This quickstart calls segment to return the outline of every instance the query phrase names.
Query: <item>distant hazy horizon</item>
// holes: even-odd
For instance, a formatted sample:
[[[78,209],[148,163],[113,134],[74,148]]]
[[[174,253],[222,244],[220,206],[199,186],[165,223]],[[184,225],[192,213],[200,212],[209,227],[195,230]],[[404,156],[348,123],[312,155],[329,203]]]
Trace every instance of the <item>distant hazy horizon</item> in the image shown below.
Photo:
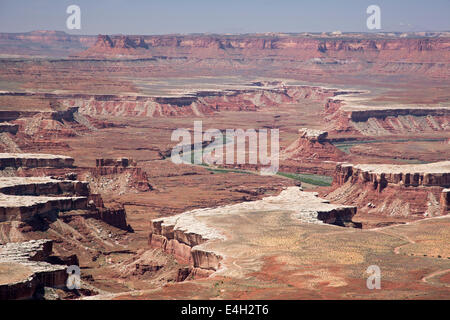
[[[200,0],[183,1],[179,0],[157,1],[148,1],[98,0],[94,2],[85,0],[1,0],[0,5],[0,32],[28,32],[36,30],[52,30],[63,31],[70,34],[90,35],[105,34],[134,34],[138,35],[210,33],[215,34],[274,33],[315,33],[339,31],[346,33],[353,32],[417,32],[450,31],[450,0],[421,1],[415,0],[343,0],[339,1],[323,0],[319,2],[311,0],[296,1],[292,0],[252,0],[242,1],[230,0],[225,2]],[[66,8],[73,3],[81,8],[81,30],[70,30],[66,28],[67,13]],[[381,8],[381,30],[368,30],[366,26],[367,13],[365,8],[374,4]]]

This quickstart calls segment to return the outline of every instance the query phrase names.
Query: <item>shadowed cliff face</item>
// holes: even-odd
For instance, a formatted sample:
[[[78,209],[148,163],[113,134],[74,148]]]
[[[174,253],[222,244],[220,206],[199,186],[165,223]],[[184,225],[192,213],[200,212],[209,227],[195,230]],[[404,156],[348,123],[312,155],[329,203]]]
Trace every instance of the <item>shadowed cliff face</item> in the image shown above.
[[[411,34],[406,37],[382,34],[345,34],[338,37],[325,34],[276,34],[266,35],[262,34],[234,35],[156,35],[138,36],[130,35],[110,36],[106,35],[90,36],[69,35],[63,32],[47,31],[35,31],[27,33],[0,33],[0,54],[13,55],[29,55],[99,59],[121,58],[134,59],[156,59],[146,63],[157,64],[157,59],[182,59],[176,63],[181,64],[183,69],[194,60],[198,67],[210,68],[209,61],[214,60],[214,70],[220,71],[229,70],[246,72],[250,69],[263,70],[271,67],[284,69],[283,73],[296,73],[300,70],[309,71],[309,77],[321,77],[335,73],[383,75],[399,76],[399,74],[424,75],[437,79],[450,79],[448,64],[450,57],[450,36],[446,33],[440,33],[430,36]],[[113,72],[118,72],[118,65]]]

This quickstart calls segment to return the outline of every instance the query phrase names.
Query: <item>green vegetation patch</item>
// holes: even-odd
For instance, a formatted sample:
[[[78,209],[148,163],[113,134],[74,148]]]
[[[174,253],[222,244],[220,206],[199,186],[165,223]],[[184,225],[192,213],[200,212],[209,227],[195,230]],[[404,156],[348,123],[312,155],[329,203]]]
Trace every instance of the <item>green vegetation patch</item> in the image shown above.
[[[333,178],[330,176],[321,175],[313,174],[302,174],[292,173],[278,172],[277,174],[284,177],[296,180],[313,185],[320,186],[330,186],[332,182]]]

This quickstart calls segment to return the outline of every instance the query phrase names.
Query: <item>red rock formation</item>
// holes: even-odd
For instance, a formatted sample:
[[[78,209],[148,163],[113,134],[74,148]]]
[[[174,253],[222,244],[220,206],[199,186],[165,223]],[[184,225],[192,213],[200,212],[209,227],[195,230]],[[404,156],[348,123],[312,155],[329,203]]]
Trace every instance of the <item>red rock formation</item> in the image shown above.
[[[305,99],[313,99],[320,100],[335,94],[336,90],[310,86],[287,86],[282,83],[277,83],[265,88],[263,84],[256,83],[254,89],[215,91],[199,91],[186,95],[175,97],[126,96],[122,95],[79,95],[75,97],[63,96],[54,98],[60,99],[61,103],[68,107],[79,106],[79,112],[85,115],[95,117],[99,115],[109,115],[127,117],[161,117],[203,115],[223,111],[256,111],[263,108],[280,106],[284,103],[297,103]]]
[[[303,173],[308,173],[326,175],[332,175],[334,171],[336,161],[342,161],[346,158],[346,154],[334,146],[327,137],[328,133],[329,132],[304,128],[299,130],[299,138],[280,153],[280,171],[284,172]]]
[[[142,37],[119,36],[112,39],[109,35],[98,35],[97,40],[93,47],[89,48],[89,52],[107,52],[111,54],[118,55],[128,55],[137,54],[136,49],[142,48],[143,49],[148,49],[148,45],[147,45]]]
[[[153,220],[151,224],[151,231],[149,235],[149,245],[152,247],[161,249],[166,252],[171,254],[181,263],[190,265],[191,270],[199,269],[209,271],[207,272],[199,272],[198,270],[194,273],[199,277],[201,273],[209,276],[210,272],[218,270],[220,266],[221,257],[212,252],[195,248],[194,247],[209,240],[204,238],[201,235],[193,233],[186,233],[181,230],[173,230],[173,226],[162,224],[162,220]]]
[[[450,186],[450,162],[446,161],[422,165],[363,165],[341,164],[337,164],[333,184],[341,185],[349,181],[353,183],[372,183],[374,188],[380,192],[389,184],[402,185],[406,187],[411,186],[415,187],[420,186],[428,187],[435,186],[445,187]]]
[[[37,288],[42,287],[64,287],[67,277],[66,266],[60,265],[56,265],[46,262],[52,252],[53,241],[46,239],[17,243],[9,243],[0,247],[0,269],[7,274],[0,274],[0,300],[27,299],[32,298]]]
[[[2,52],[7,54],[30,55],[55,56],[57,57],[70,55],[86,49],[95,43],[95,36],[75,35],[71,35],[61,31],[52,31],[40,30],[23,33],[0,33],[0,48]]]
[[[126,173],[130,176],[129,180],[130,182],[129,186],[138,190],[142,192],[148,191],[154,189],[148,181],[147,173],[141,169],[143,168],[136,167],[136,163],[133,159],[123,158],[119,159],[96,159],[96,167],[89,170],[92,177],[96,177],[112,175],[118,175]]]
[[[101,159],[96,159],[96,167],[106,167],[110,166],[115,167],[123,167],[125,168],[131,166],[136,166],[136,162],[134,160],[126,158],[112,159],[107,159],[99,158]]]
[[[327,199],[338,203],[358,205],[359,212],[366,211],[371,214],[377,214],[418,218],[448,213],[448,195],[446,191],[450,183],[450,164],[448,161],[421,165],[361,165],[337,164],[333,182],[333,191],[327,195]]]
[[[341,58],[362,57],[369,59],[404,59],[418,61],[424,61],[432,56],[436,62],[445,58],[448,62],[449,53],[448,49],[450,41],[448,38],[399,38],[385,37],[378,38],[366,35],[345,36],[339,39],[326,36],[319,36],[307,37],[295,35],[282,37],[276,35],[266,36],[258,35],[236,36],[222,36],[196,35],[182,36],[178,35],[150,36],[110,36],[99,35],[94,46],[81,54],[85,56],[104,56],[118,53],[132,55],[150,55],[156,52],[164,52],[180,50],[187,51],[192,54],[205,56],[229,54],[235,53],[259,55],[286,56],[305,59],[325,57]],[[144,47],[148,52],[137,50]]]
[[[280,160],[289,160],[306,161],[310,160],[331,161],[338,161],[344,158],[345,154],[334,146],[330,142],[327,138],[328,132],[325,131],[303,128],[299,130],[299,138],[282,152]]]
[[[70,157],[64,156],[53,155],[45,154],[37,154],[15,153],[0,153],[0,168],[4,168],[8,167],[13,168],[18,168],[22,167],[29,168],[47,167],[54,168],[69,168],[73,166],[74,159]]]
[[[93,215],[95,218],[103,221],[119,229],[132,231],[131,228],[127,223],[126,216],[126,212],[123,206],[119,205],[114,206],[116,207],[108,206],[110,207],[97,207]]]
[[[332,131],[340,133],[344,132],[355,133],[366,135],[381,135],[402,134],[426,132],[445,131],[449,129],[450,113],[450,107],[443,105],[399,105],[373,106],[369,105],[347,106],[345,100],[335,99],[329,99],[325,105],[324,113]]]
[[[442,214],[448,214],[450,210],[450,189],[443,189],[440,196],[440,202],[441,210]]]

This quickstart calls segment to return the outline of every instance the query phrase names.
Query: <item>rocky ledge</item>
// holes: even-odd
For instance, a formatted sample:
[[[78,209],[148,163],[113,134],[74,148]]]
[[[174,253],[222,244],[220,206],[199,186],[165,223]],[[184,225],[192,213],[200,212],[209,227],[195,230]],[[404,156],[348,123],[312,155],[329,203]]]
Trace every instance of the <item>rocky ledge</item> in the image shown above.
[[[18,153],[0,153],[0,170],[8,167],[17,168],[21,167],[32,168],[68,168],[73,166],[74,160],[72,157],[58,155],[44,154]]]
[[[299,129],[299,134],[298,139],[281,152],[280,160],[293,160],[297,162],[312,161],[343,161],[345,157],[345,154],[333,145],[327,137],[329,132],[325,131],[305,128]]]
[[[444,214],[445,214],[450,211],[450,189],[447,188],[442,190],[440,199],[441,213]]]
[[[89,188],[87,182],[72,180],[60,180],[49,177],[0,177],[0,193],[11,195],[65,195],[67,194],[81,196],[89,196]]]
[[[311,141],[316,141],[321,142],[325,141],[328,135],[328,132],[326,131],[319,130],[313,129],[303,128],[298,130],[301,138],[303,138],[307,139]]]
[[[207,275],[220,270],[223,258],[223,253],[208,249],[209,243],[227,239],[224,234],[208,223],[208,219],[222,217],[232,224],[234,215],[251,214],[255,212],[269,212],[280,211],[289,212],[292,218],[307,223],[319,224],[324,223],[342,226],[361,227],[357,224],[352,222],[352,218],[356,213],[356,207],[352,206],[330,204],[327,200],[319,198],[316,193],[304,192],[299,187],[289,187],[277,196],[266,197],[261,200],[214,208],[200,209],[190,211],[174,216],[152,220],[151,225],[151,232],[149,236],[149,244],[153,247],[159,248],[173,255],[180,262],[189,264],[196,271],[200,270],[205,271]]]
[[[355,165],[347,163],[340,163],[336,165],[333,182],[333,191],[325,195],[328,200],[338,203],[357,205],[361,214],[369,213],[371,215],[377,214],[414,219],[448,214],[450,206],[450,196],[449,192],[450,178],[450,161],[432,163],[396,165],[386,164],[365,164]]]
[[[358,97],[357,94],[341,94],[338,99],[334,98],[330,98],[325,105],[325,119],[330,122],[329,128],[334,132],[350,132],[362,134],[368,136],[378,136],[383,135],[419,133],[426,132],[432,133],[449,130],[450,110],[450,105],[445,103],[439,104],[402,104],[372,105],[370,101],[366,101],[364,97]]]
[[[42,239],[40,240],[33,240],[26,242],[14,243],[10,243],[0,246],[0,300],[24,299],[28,299],[32,298],[37,288],[42,287],[64,287],[67,277],[66,270],[67,266],[51,264],[45,261],[49,257],[52,252],[53,240]]]
[[[363,164],[355,165],[347,163],[337,164],[333,183],[341,185],[350,180],[353,184],[359,182],[364,183],[369,182],[373,183],[375,189],[381,190],[385,188],[388,184],[392,184],[406,186],[437,186],[446,188],[450,186],[450,161],[444,161],[435,163],[410,165],[408,164],[402,165],[380,164]]]
[[[7,133],[16,134],[18,130],[19,126],[17,124],[13,124],[8,122],[0,122],[0,133],[7,132]]]
[[[76,174],[70,173],[66,173],[64,178],[40,177],[21,177],[17,176],[9,177],[0,177],[0,222],[11,221],[21,221],[26,223],[30,223],[38,217],[61,215],[68,216],[72,215],[69,211],[77,210],[77,215],[81,215],[101,220],[118,228],[126,230],[131,230],[126,221],[126,212],[122,205],[104,207],[105,206],[100,195],[91,193],[88,183],[84,181],[76,181]],[[61,165],[65,166],[67,161],[71,164],[74,160],[69,157],[56,156],[50,155],[38,155],[42,158],[37,158],[33,156],[25,154],[3,154],[5,159],[10,159],[22,161],[32,159],[32,160],[41,159],[37,162],[32,163],[33,166],[47,165],[52,164],[57,166]],[[50,160],[58,161],[55,163],[49,163],[44,161]],[[128,163],[128,159],[121,159],[122,162]]]

